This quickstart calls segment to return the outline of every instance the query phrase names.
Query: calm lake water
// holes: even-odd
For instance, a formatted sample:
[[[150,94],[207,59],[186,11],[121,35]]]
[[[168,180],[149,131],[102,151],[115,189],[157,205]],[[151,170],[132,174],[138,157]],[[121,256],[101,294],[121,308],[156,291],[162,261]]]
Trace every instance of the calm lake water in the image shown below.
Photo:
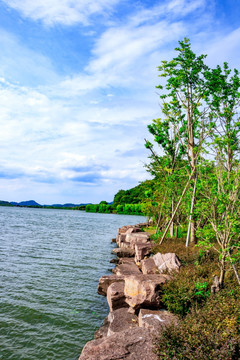
[[[92,339],[95,331],[101,324],[108,311],[107,303],[105,298],[97,294],[98,279],[104,274],[108,274],[112,267],[109,261],[113,256],[110,252],[114,246],[111,242],[112,238],[116,236],[118,227],[129,224],[134,224],[145,221],[144,217],[106,214],[93,214],[77,211],[41,209],[15,208],[0,207],[0,360],[77,360],[82,348],[87,341]]]

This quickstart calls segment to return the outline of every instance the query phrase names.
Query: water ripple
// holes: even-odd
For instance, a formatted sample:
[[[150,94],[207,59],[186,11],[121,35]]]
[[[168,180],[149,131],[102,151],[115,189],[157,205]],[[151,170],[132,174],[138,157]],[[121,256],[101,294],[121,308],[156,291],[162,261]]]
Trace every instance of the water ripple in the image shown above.
[[[100,325],[108,310],[105,298],[97,295],[97,286],[99,277],[107,273],[111,267],[110,263],[112,246],[111,240],[116,234],[117,228],[123,225],[142,221],[142,217],[95,214],[90,214],[79,211],[74,211],[39,209],[11,208],[0,207],[0,346],[0,360],[77,360],[84,344],[93,337],[93,333]]]

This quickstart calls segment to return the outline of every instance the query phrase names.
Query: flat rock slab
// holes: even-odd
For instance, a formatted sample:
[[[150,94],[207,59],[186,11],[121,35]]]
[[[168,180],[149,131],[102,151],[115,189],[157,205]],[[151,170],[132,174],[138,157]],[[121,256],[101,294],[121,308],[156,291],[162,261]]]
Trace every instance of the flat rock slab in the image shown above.
[[[135,244],[140,243],[147,243],[149,241],[150,237],[151,236],[147,233],[141,232],[139,233],[135,233],[127,234],[126,237],[125,242],[128,243],[129,243],[129,248],[130,246],[133,250],[135,246]]]
[[[117,282],[124,281],[124,276],[119,276],[114,274],[112,275],[107,275],[103,276],[99,279],[98,290],[98,294],[105,296],[107,296],[107,290],[109,286],[113,283]]]
[[[141,232],[141,226],[137,224],[138,225],[127,225],[122,227],[118,229],[118,234],[124,234],[130,229],[135,229],[135,232],[139,231],[137,230],[138,228]]]
[[[141,274],[141,272],[135,262],[130,262],[128,263],[120,264],[115,267],[112,271],[117,275],[126,275],[137,274]]]
[[[135,227],[130,227],[126,232],[126,234],[138,233],[141,232],[141,228],[137,226],[133,226]]]
[[[129,248],[116,248],[111,251],[119,257],[134,257],[135,253],[135,251],[133,249]]]
[[[107,336],[110,336],[116,333],[121,331],[138,327],[138,318],[136,315],[132,314],[129,313],[127,308],[121,308],[116,310],[109,313],[108,318],[109,327],[108,328]]]
[[[126,298],[124,292],[124,288],[125,284],[124,279],[123,281],[115,282],[114,282],[110,285],[109,286],[107,290],[107,300],[109,307],[110,311],[113,311],[120,308],[124,307],[128,307],[128,305],[126,302]]]
[[[126,258],[122,257],[124,258],[119,258],[119,264],[129,264],[134,263],[135,265],[135,261],[134,258]]]
[[[163,274],[160,275],[156,274],[141,274],[139,275],[135,275],[125,276],[125,282],[124,293],[126,297],[126,301],[132,309],[137,309],[143,307],[159,309],[161,305],[161,288],[163,284],[170,280],[170,276]]]
[[[158,356],[154,353],[153,336],[149,330],[144,328],[136,327],[136,328],[125,330],[104,338],[90,341],[84,347],[80,356],[79,360],[147,360],[158,360]]]
[[[167,272],[171,273],[173,271],[178,271],[180,268],[181,264],[176,254],[174,253],[168,253],[164,254],[158,253],[153,256],[153,258],[155,263],[158,268],[159,272],[160,273]]]
[[[150,331],[155,333],[159,332],[163,330],[168,326],[172,324],[177,324],[177,317],[171,313],[165,310],[153,311],[154,310],[144,309],[140,309],[138,317],[139,322],[139,326],[145,328],[149,329]]]

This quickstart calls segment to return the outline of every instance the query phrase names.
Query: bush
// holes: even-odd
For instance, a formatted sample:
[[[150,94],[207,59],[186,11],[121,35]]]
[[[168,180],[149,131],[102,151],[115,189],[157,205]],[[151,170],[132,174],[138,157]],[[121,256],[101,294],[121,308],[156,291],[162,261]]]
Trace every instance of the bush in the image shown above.
[[[199,268],[193,267],[184,268],[179,271],[181,272],[175,275],[172,281],[168,283],[163,286],[163,294],[162,299],[163,303],[167,308],[170,311],[182,317],[186,316],[192,307],[196,307],[197,308],[202,305],[205,301],[210,295],[210,284],[206,274],[202,273]]]
[[[236,360],[240,358],[240,300],[240,290],[237,288],[232,290],[223,290],[216,295],[210,297],[202,308],[197,310],[192,308],[191,312],[186,316],[184,320],[179,320],[178,326],[172,326],[168,328],[161,334],[157,344],[157,352],[160,359],[191,360],[214,360],[212,359]]]

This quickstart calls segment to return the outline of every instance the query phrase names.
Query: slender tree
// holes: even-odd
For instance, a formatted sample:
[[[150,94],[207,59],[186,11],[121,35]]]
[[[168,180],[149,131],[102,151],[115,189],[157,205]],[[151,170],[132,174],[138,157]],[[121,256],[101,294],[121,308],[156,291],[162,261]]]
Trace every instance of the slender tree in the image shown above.
[[[228,261],[232,266],[239,283],[240,281],[233,261],[240,257],[240,245],[239,247],[240,233],[240,167],[239,163],[240,155],[240,124],[238,112],[240,101],[240,82],[239,73],[235,68],[232,76],[227,63],[224,63],[223,70],[219,65],[216,69],[206,72],[207,85],[209,89],[207,97],[207,101],[209,105],[210,111],[209,115],[215,125],[212,127],[210,147],[215,156],[213,171],[207,171],[201,179],[201,188],[202,196],[198,205],[200,213],[205,213],[207,220],[203,229],[199,230],[199,234],[202,234],[201,244],[206,248],[212,247],[219,252],[220,277],[219,281],[222,288],[223,286]],[[216,247],[214,243],[216,238],[218,246]]]
[[[185,39],[179,42],[179,46],[175,49],[179,55],[170,61],[162,61],[162,65],[157,68],[162,73],[158,76],[166,78],[166,84],[157,86],[158,89],[165,91],[160,97],[163,103],[162,110],[164,117],[164,124],[169,128],[174,129],[174,133],[181,145],[182,151],[185,155],[189,164],[189,179],[186,185],[188,187],[191,181],[195,182],[197,165],[198,159],[201,153],[204,141],[208,133],[210,127],[207,116],[208,108],[205,103],[206,93],[205,79],[204,74],[208,69],[204,62],[206,55],[197,56],[191,49],[191,45],[189,39]],[[191,219],[191,241],[195,243],[195,218]],[[162,130],[162,144],[168,144],[168,139]],[[193,192],[192,201],[192,214],[194,209],[195,199],[195,192]],[[166,235],[168,229],[165,230],[162,241]],[[173,220],[173,216],[170,221],[169,228]],[[186,193],[187,188],[182,192]],[[179,201],[177,206],[180,206]]]

